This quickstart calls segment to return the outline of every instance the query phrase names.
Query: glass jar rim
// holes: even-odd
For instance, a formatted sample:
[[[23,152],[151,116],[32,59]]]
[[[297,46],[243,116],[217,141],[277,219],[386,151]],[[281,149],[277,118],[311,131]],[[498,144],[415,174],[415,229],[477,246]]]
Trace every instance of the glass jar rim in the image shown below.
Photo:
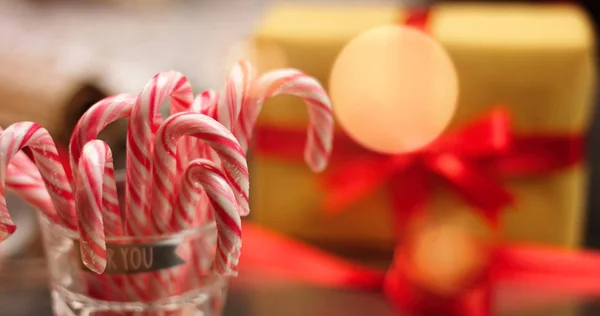
[[[200,226],[170,233],[150,235],[134,236],[105,237],[105,242],[108,244],[114,243],[123,244],[135,244],[140,243],[143,239],[143,243],[164,241],[164,240],[189,237],[191,236],[216,230],[216,224],[214,221]],[[38,216],[42,222],[53,230],[70,239],[79,240],[80,236],[79,232],[74,231],[51,221],[42,213],[38,211]]]
[[[193,235],[207,232],[212,230],[216,230],[216,223],[213,221],[206,224],[170,233],[154,234],[139,236],[129,236],[107,237],[105,238],[105,242],[109,244],[112,242],[121,244],[125,243],[129,244],[138,243],[142,239],[149,242],[154,241],[160,241],[168,239],[188,237]],[[57,231],[62,235],[66,236],[71,239],[76,240],[80,239],[80,233],[72,230],[50,220],[41,212],[37,211],[38,217],[48,225],[52,230]],[[114,178],[116,183],[125,183],[126,175],[125,169],[114,170]]]

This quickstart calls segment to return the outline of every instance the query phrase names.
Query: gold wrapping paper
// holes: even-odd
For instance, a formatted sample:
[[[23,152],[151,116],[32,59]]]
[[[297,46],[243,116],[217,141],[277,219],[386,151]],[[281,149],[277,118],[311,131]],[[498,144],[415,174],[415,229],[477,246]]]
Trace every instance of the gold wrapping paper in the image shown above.
[[[583,11],[576,6],[555,4],[534,5],[516,4],[438,4],[431,8],[427,31],[446,48],[457,68],[460,87],[459,106],[449,129],[459,126],[499,104],[507,106],[511,112],[514,130],[518,133],[547,133],[558,134],[584,132],[589,119],[594,82],[594,45],[592,27]],[[257,221],[294,236],[324,245],[333,245],[339,248],[391,249],[394,242],[392,227],[392,211],[386,190],[379,192],[336,215],[325,215],[321,208],[323,193],[317,182],[317,175],[312,174],[306,166],[273,157],[252,156],[251,160],[252,184],[251,200],[254,217]],[[270,9],[253,41],[260,72],[273,68],[294,67],[313,75],[326,86],[331,68],[336,56],[347,42],[360,33],[377,26],[402,23],[407,15],[406,11],[391,6],[347,6],[281,5]],[[507,209],[502,218],[503,236],[510,240],[547,243],[571,247],[577,246],[581,238],[584,218],[585,166],[581,164],[576,167],[550,173],[542,177],[527,177],[505,183],[517,200],[514,209]],[[265,104],[258,124],[292,127],[305,130],[308,119],[305,107],[296,97],[276,97]],[[441,219],[456,220],[468,224],[480,221],[458,195],[446,188],[438,187],[429,201],[428,209]]]

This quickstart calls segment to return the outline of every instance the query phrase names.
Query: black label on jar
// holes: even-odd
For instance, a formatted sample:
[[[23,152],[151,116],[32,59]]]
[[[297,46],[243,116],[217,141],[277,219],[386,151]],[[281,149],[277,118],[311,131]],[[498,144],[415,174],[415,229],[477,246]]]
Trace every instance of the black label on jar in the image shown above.
[[[171,268],[185,263],[185,261],[180,257],[176,253],[180,240],[167,242],[140,244],[106,244],[106,256],[107,260],[105,274],[131,274],[149,272]],[[82,268],[91,272],[83,263],[80,258]],[[75,245],[78,249],[80,245]]]

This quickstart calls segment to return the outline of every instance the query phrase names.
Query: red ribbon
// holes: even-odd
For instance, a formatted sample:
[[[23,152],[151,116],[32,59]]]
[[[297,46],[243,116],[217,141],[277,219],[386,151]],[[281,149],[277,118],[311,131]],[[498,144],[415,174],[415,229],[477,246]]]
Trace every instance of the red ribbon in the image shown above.
[[[332,170],[325,173],[326,194],[325,211],[338,212],[379,190],[390,190],[397,227],[403,227],[410,216],[423,208],[435,183],[442,182],[451,188],[486,219],[495,225],[500,211],[514,202],[514,197],[502,183],[505,177],[526,177],[543,175],[575,165],[580,161],[583,155],[583,141],[580,135],[518,135],[511,130],[510,117],[503,109],[497,109],[443,136],[421,150],[401,155],[382,155],[367,151],[342,134],[336,135],[335,147],[331,160]],[[441,310],[450,315],[485,315],[489,313],[491,289],[499,272],[504,277],[523,273],[522,266],[515,268],[511,264],[524,262],[524,258],[537,258],[538,252],[516,254],[510,251],[494,251],[494,265],[486,279],[459,297],[445,299],[429,294],[405,279],[403,268],[397,263],[388,273],[383,283],[380,274],[374,274],[365,279],[364,270],[353,272],[351,267],[333,268],[328,272],[322,272],[321,276],[339,274],[346,276],[351,285],[381,283],[382,289],[395,303],[405,309],[422,314]],[[260,126],[256,129],[255,148],[257,154],[295,161],[301,157],[305,134],[300,130]],[[303,258],[322,268],[326,267],[315,252],[291,254],[297,250],[297,243],[290,241],[275,253],[272,247],[266,247],[280,259],[284,257]],[[298,273],[309,279],[320,281],[318,276],[298,267]],[[569,273],[573,265],[567,264],[562,272]],[[556,265],[548,265],[549,270],[557,269]],[[568,279],[579,285],[581,280]],[[535,267],[545,266],[549,262],[543,262]],[[288,247],[290,254],[282,257]],[[541,279],[548,280],[545,273]],[[579,265],[581,257],[575,260]],[[496,262],[503,262],[503,268]],[[403,253],[401,248],[397,256]]]
[[[496,284],[517,284],[521,291],[545,292],[567,294],[575,294],[585,296],[600,294],[600,253],[592,251],[570,251],[543,246],[529,245],[503,245],[493,251],[493,267],[489,276],[494,282],[481,282],[481,286],[472,289],[456,300],[446,300],[433,297],[418,289],[405,279],[401,270],[393,268],[386,273],[385,271],[356,264],[313,247],[247,221],[244,224],[244,249],[242,253],[240,270],[242,276],[264,277],[269,276],[285,280],[318,286],[369,291],[380,291],[395,305],[419,315],[440,315],[440,310],[446,315],[455,315],[480,316],[489,315],[491,287]]]
[[[514,202],[514,198],[501,181],[506,177],[522,177],[542,175],[572,166],[579,162],[583,155],[583,141],[580,135],[516,135],[511,131],[509,116],[505,110],[498,109],[454,131],[444,135],[422,150],[400,155],[381,155],[367,151],[342,134],[336,135],[335,149],[330,163],[332,171],[326,172],[325,181],[327,192],[324,209],[331,212],[338,212],[379,190],[386,189],[390,191],[398,225],[405,223],[406,217],[423,208],[435,182],[444,182],[490,222],[495,223],[501,210]],[[303,132],[284,128],[260,126],[256,132],[256,150],[258,154],[272,156],[294,161],[302,156]]]

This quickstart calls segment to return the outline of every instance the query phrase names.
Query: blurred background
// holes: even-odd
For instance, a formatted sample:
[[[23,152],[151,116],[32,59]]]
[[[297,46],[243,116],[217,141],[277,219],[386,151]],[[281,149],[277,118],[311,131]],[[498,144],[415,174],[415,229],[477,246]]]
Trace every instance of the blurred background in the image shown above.
[[[380,25],[403,23],[412,12],[430,11],[425,29],[447,49],[457,68],[461,93],[457,112],[449,128],[456,131],[502,104],[510,110],[516,135],[576,135],[585,141],[586,153],[580,162],[540,174],[524,172],[511,179],[501,178],[517,199],[501,219],[503,240],[547,245],[567,249],[600,249],[600,123],[596,103],[596,22],[600,13],[594,1],[424,1],[329,0],[325,1],[227,0],[217,1],[169,0],[81,0],[1,0],[0,5],[0,126],[6,127],[17,121],[35,121],[48,129],[58,143],[67,144],[77,120],[93,104],[107,95],[138,92],[155,73],[173,68],[187,75],[195,92],[221,88],[231,66],[242,57],[255,62],[260,72],[281,67],[299,68],[327,85],[334,60],[346,43],[362,32]],[[256,148],[249,155],[252,186],[252,213],[250,220],[337,255],[374,266],[385,266],[393,260],[394,249],[398,246],[397,227],[391,224],[395,207],[391,202],[397,182],[385,182],[367,198],[356,202],[332,216],[323,216],[321,206],[324,197],[316,183],[320,180],[302,164]],[[290,281],[262,282],[244,274],[232,284],[225,315],[392,315],[397,313],[380,293],[320,287]],[[18,227],[17,233],[0,246],[0,307],[2,316],[51,315],[43,254],[34,211],[16,197],[9,195],[7,204]],[[600,297],[560,294],[537,297],[504,288],[495,315],[600,315]],[[475,216],[471,206],[442,185],[430,193],[428,225],[454,225],[489,234],[489,227]],[[305,107],[297,100],[279,98],[266,106],[257,126],[265,133],[272,127],[304,131],[307,120]],[[126,121],[109,126],[100,137],[112,146],[116,167],[124,168]],[[452,264],[452,259],[430,257],[425,265]],[[550,156],[559,157],[564,154],[550,150]],[[439,248],[427,245],[426,250],[438,252]],[[466,254],[458,250],[451,257]]]

